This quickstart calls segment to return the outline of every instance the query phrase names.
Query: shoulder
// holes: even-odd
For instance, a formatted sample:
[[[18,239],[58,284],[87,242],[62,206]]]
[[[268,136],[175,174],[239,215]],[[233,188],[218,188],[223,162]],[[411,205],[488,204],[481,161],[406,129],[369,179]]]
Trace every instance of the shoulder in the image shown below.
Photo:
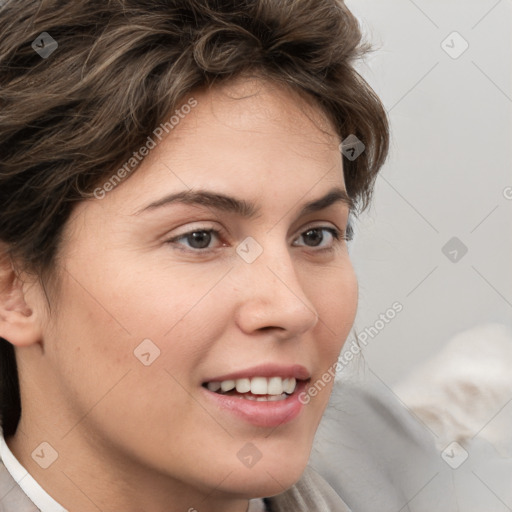
[[[410,413],[390,390],[376,378],[371,375],[362,382],[349,380],[336,383],[329,405],[317,433],[310,461],[311,466],[318,469],[327,481],[354,510],[378,511],[383,510],[410,510],[405,504],[435,475],[442,472],[444,463],[435,447],[433,434]]]

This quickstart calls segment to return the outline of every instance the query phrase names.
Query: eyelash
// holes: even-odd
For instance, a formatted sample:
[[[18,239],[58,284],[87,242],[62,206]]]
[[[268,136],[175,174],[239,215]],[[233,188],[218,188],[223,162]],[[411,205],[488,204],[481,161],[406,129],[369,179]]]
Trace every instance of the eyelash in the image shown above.
[[[345,232],[329,226],[312,226],[303,231],[299,237],[302,236],[310,231],[317,230],[328,231],[333,236],[334,240],[333,246],[326,247],[319,249],[315,249],[315,246],[305,246],[317,252],[331,251],[335,248],[334,245],[342,244],[342,241],[348,241],[352,240],[351,231],[350,227]],[[178,241],[186,238],[194,233],[205,233],[214,234],[219,240],[223,232],[212,228],[203,228],[199,227],[167,240],[167,244],[177,244]],[[186,252],[200,254],[207,254],[216,250],[216,248],[211,248],[199,249],[178,247],[178,249]]]

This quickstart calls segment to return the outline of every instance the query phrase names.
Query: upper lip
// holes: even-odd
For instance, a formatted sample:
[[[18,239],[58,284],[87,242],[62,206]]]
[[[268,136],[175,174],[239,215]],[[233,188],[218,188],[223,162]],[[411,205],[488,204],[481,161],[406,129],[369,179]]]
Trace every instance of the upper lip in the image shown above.
[[[307,368],[299,364],[284,365],[280,364],[263,364],[235,372],[212,377],[203,382],[220,382],[228,380],[235,380],[244,378],[263,377],[273,377],[294,378],[297,380],[305,380],[310,379],[311,375]]]

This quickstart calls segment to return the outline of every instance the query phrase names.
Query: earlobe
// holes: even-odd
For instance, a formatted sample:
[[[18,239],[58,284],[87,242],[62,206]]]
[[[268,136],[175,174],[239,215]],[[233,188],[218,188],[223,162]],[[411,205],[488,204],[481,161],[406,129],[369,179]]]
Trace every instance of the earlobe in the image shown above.
[[[42,334],[40,327],[40,323],[35,312],[27,302],[24,284],[17,274],[11,260],[8,256],[4,255],[0,257],[0,337],[5,339],[15,346],[27,346],[39,342]]]

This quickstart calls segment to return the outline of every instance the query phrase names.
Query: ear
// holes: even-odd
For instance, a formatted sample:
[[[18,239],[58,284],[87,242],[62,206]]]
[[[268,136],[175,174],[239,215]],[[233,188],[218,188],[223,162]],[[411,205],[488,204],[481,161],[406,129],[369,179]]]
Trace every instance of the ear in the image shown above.
[[[38,316],[33,310],[27,302],[26,294],[27,284],[22,281],[16,271],[11,258],[4,251],[0,251],[0,337],[5,339],[15,346],[26,346],[37,343],[41,340],[42,332]]]

